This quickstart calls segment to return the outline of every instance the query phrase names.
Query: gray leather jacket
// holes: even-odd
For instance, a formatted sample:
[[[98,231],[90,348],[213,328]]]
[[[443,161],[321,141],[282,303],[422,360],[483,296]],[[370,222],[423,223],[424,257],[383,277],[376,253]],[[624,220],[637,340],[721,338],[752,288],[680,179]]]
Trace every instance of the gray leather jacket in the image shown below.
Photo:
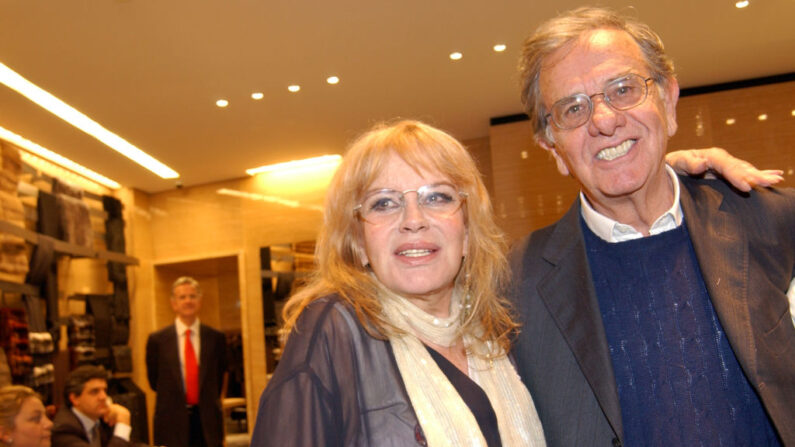
[[[425,441],[401,377],[389,342],[371,337],[360,324],[352,308],[335,295],[316,300],[305,308],[291,334],[275,373],[261,396],[257,418],[251,442],[251,446],[400,446],[425,445]]]

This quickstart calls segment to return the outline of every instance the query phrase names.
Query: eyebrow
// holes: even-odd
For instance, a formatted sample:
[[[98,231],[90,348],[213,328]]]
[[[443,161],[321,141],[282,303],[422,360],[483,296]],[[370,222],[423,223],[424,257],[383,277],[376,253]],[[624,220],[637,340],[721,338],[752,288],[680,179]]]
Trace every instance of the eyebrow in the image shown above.
[[[628,70],[615,76],[607,79],[600,84],[603,86],[625,77],[632,74],[636,74],[642,77],[648,77],[643,75],[632,70]],[[558,102],[565,99],[570,98],[577,95],[582,94],[589,95],[585,92],[575,92],[559,98],[559,99],[553,102],[553,105]],[[596,92],[599,93],[604,93],[602,92]]]

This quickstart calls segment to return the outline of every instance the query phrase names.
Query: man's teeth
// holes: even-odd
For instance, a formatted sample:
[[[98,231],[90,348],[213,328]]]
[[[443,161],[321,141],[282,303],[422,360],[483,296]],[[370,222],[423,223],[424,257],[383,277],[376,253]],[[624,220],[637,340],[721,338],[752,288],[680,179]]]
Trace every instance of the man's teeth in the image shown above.
[[[399,255],[403,256],[412,257],[416,257],[429,255],[432,251],[429,249],[408,249],[410,250],[405,250],[398,253]]]
[[[632,139],[630,139],[625,141],[617,146],[609,148],[604,149],[597,154],[597,159],[602,160],[610,161],[620,157],[626,154],[635,142],[636,141]]]

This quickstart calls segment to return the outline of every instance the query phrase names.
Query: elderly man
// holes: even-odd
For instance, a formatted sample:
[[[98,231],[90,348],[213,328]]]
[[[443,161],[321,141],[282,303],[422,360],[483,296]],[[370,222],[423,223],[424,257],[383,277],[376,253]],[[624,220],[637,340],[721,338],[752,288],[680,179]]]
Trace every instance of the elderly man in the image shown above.
[[[523,327],[514,350],[518,369],[533,397],[550,446],[669,445],[795,445],[795,336],[786,293],[795,271],[795,191],[766,189],[740,193],[720,181],[678,177],[663,162],[667,141],[677,130],[675,112],[679,91],[672,64],[659,38],[646,24],[603,8],[580,8],[545,23],[526,41],[522,59],[523,99],[539,144],[551,153],[561,174],[573,177],[580,184],[581,196],[562,219],[520,241],[511,255],[516,286],[511,293]]]
[[[154,419],[154,444],[172,447],[221,447],[224,441],[223,418],[221,400],[224,386],[227,361],[225,335],[199,321],[202,299],[202,291],[197,281],[190,277],[180,277],[172,284],[171,306],[176,315],[175,323],[149,335],[146,347],[146,366],[150,387],[157,392]]]

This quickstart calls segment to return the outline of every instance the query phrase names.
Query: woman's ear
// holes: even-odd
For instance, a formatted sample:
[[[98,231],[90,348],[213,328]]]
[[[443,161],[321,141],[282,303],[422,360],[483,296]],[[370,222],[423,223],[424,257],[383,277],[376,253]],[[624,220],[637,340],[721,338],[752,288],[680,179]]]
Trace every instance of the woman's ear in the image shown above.
[[[354,244],[354,249],[356,256],[360,262],[361,266],[366,268],[370,264],[369,259],[367,255],[365,250],[360,241],[356,241]]]

